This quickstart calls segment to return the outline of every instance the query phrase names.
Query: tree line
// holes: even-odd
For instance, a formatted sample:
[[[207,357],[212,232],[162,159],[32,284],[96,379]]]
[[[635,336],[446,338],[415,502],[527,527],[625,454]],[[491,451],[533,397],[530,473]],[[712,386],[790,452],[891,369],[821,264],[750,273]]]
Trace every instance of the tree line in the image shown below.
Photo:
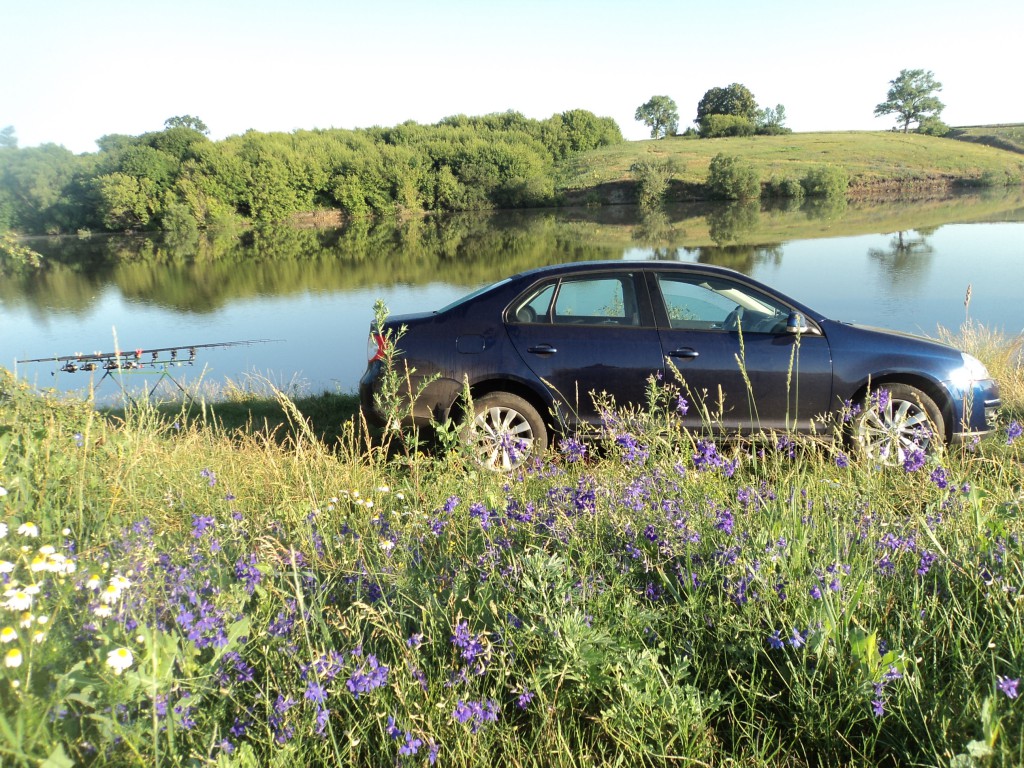
[[[705,92],[697,106],[696,127],[688,127],[682,135],[709,138],[728,136],[773,135],[792,132],[784,126],[786,118],[784,106],[760,108],[752,92],[739,82],[723,87],[714,87]],[[945,106],[934,94],[942,89],[933,72],[920,69],[903,69],[891,82],[886,99],[875,107],[874,116],[897,115],[897,127],[907,133],[912,122],[918,123],[918,132],[944,136],[951,130],[938,118]],[[678,135],[679,111],[675,101],[668,96],[656,95],[636,109],[635,118],[649,128],[651,139],[657,139]]]
[[[218,141],[209,140],[205,123],[190,115],[168,118],[162,130],[135,136],[112,134],[98,139],[99,152],[76,155],[56,144],[18,149],[12,126],[0,131],[0,229],[39,234],[96,231],[162,230],[183,233],[202,228],[228,227],[244,221],[259,225],[283,221],[300,212],[334,208],[351,218],[408,211],[451,211],[548,205],[554,200],[556,163],[576,153],[624,141],[616,121],[585,110],[570,110],[539,121],[513,111],[476,117],[456,115],[427,126],[410,121],[391,128],[302,130],[291,133],[250,132]]]

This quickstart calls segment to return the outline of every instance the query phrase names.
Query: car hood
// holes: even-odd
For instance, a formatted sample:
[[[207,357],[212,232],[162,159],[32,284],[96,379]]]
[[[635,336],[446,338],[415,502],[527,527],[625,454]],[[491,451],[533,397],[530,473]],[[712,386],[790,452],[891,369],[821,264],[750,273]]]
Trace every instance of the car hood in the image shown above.
[[[847,348],[851,345],[859,347],[877,347],[883,336],[890,341],[884,345],[884,350],[896,354],[924,354],[931,358],[938,358],[959,361],[961,354],[960,350],[940,341],[916,334],[862,324],[833,321],[825,324],[826,331],[831,343],[836,344],[841,348]]]
[[[881,327],[858,323],[848,322],[842,322],[841,324],[855,329],[872,333],[876,333],[918,341],[947,346],[933,339],[920,334],[915,334]]]

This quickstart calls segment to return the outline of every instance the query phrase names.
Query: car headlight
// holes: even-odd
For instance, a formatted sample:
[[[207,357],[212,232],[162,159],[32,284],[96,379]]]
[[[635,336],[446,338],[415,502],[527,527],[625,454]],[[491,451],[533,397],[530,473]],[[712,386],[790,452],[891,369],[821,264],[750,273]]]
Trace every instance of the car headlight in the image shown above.
[[[965,390],[970,389],[975,382],[986,380],[991,378],[986,366],[979,360],[975,357],[967,353],[961,352],[963,365],[952,373],[950,380],[953,385],[961,390]]]

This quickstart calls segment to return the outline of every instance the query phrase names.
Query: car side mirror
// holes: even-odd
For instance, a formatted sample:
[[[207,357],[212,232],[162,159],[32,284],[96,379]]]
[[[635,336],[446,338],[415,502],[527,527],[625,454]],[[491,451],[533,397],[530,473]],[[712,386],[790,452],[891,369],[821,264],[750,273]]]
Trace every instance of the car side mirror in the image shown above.
[[[786,332],[793,334],[801,334],[810,331],[805,317],[802,313],[794,311],[790,313],[787,319]]]

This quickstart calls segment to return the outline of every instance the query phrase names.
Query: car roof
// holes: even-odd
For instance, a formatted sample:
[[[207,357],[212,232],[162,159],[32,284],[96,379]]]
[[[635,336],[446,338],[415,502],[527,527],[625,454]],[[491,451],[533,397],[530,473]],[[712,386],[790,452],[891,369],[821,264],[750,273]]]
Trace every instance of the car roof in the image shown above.
[[[634,271],[638,269],[653,269],[717,274],[735,278],[749,278],[739,271],[725,267],[700,263],[654,260],[614,260],[611,259],[561,263],[529,269],[511,276],[513,280],[574,272],[597,272],[611,270]]]

